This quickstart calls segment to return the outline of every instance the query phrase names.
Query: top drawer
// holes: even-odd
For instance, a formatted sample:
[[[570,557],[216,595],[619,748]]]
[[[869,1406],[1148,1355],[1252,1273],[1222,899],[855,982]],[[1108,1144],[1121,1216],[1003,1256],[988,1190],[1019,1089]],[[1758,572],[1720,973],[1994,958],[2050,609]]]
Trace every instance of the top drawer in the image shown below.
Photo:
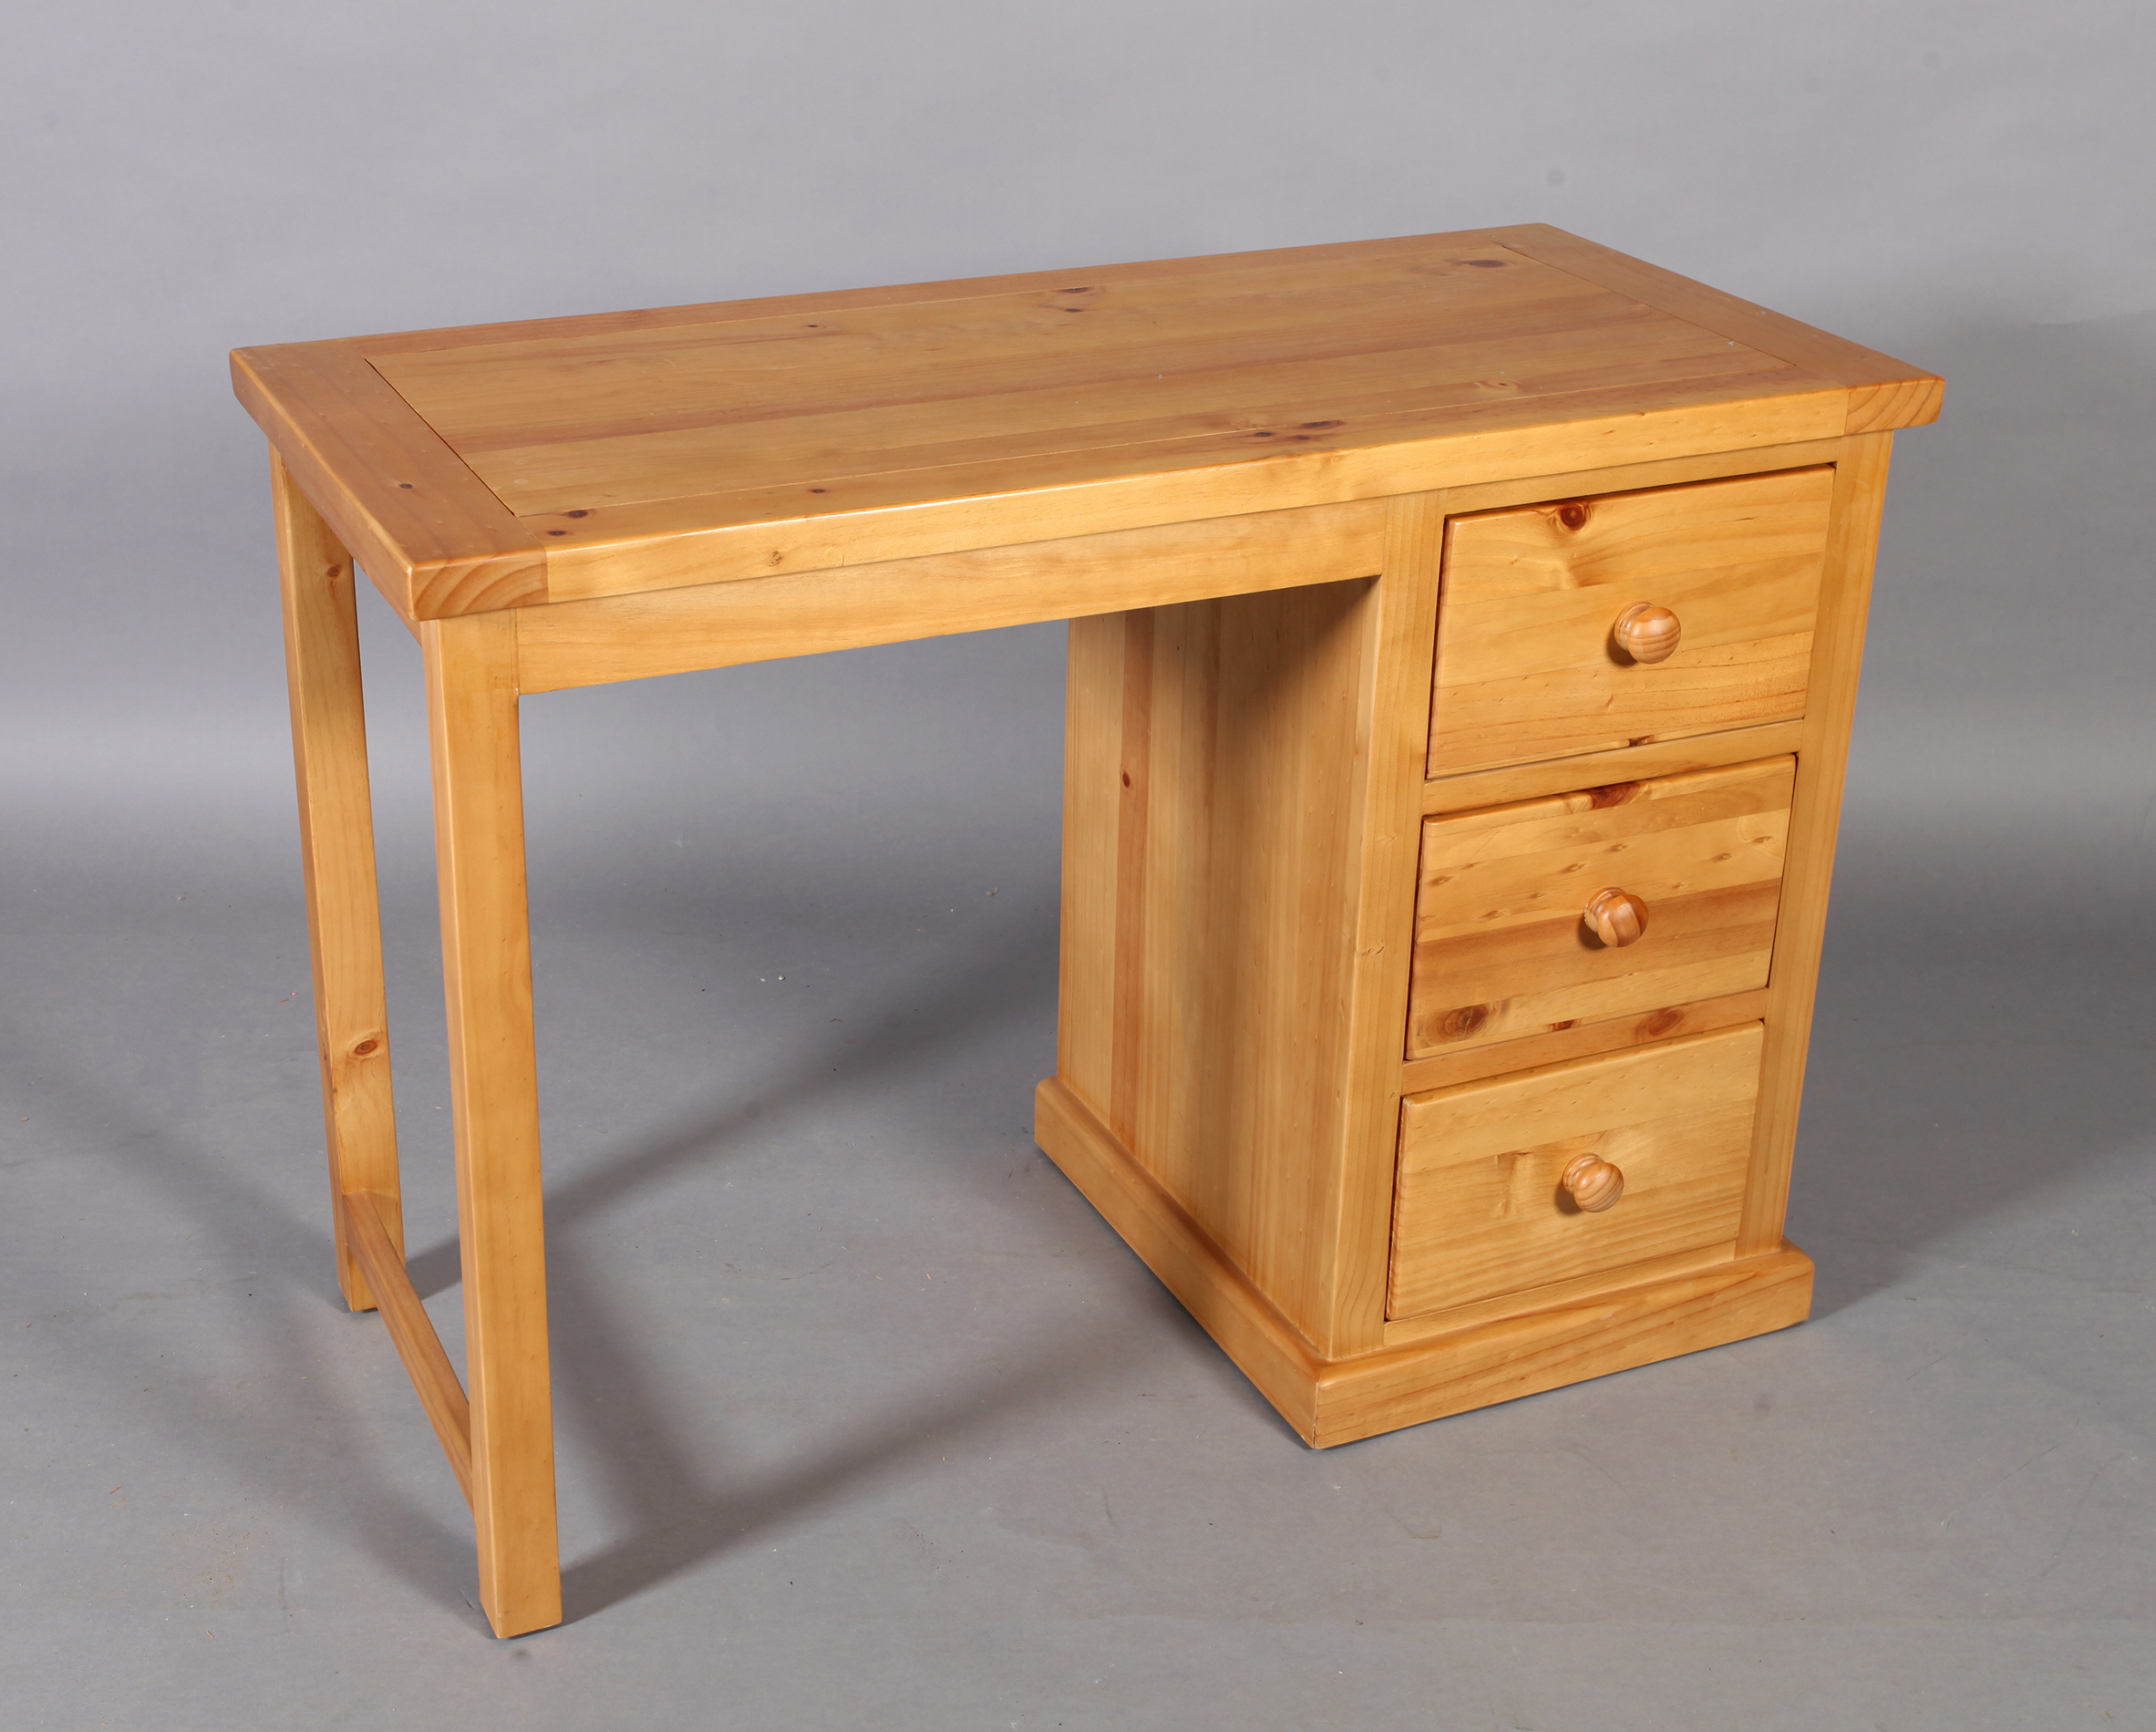
[[[1834,471],[1819,468],[1456,517],[1447,529],[1428,774],[1437,777],[1794,717],[1803,713]],[[1618,617],[1639,603],[1668,610],[1680,628],[1676,648],[1661,660],[1636,660],[1617,645]]]

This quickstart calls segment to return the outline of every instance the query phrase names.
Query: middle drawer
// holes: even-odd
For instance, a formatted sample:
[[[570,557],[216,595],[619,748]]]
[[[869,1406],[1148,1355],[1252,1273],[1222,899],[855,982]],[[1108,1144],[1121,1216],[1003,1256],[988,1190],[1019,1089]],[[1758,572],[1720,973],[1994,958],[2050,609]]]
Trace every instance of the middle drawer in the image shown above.
[[[1408,1060],[1762,987],[1768,984],[1796,761],[1788,756],[1736,767],[1697,771],[1425,820],[1406,1054]]]

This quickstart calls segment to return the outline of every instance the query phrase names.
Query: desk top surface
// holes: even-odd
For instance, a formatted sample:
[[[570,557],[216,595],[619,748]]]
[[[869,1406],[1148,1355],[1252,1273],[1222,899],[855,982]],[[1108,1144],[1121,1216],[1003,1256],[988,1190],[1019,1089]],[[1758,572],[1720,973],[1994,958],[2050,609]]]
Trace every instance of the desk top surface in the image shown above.
[[[309,496],[407,617],[424,618],[1392,493],[1696,449],[1731,449],[1910,425],[1937,415],[1938,380],[1914,367],[1557,231],[1535,226],[238,350],[234,386]]]

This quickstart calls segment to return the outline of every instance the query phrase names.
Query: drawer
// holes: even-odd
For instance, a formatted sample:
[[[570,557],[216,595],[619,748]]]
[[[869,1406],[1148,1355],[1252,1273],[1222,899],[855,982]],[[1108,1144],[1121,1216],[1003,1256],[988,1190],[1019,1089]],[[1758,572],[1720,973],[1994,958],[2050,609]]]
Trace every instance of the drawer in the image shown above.
[[[1800,717],[1804,707],[1834,471],[1813,469],[1466,515],[1447,525],[1428,774],[1436,777]],[[1661,660],[1636,659],[1618,646],[1619,616],[1644,604],[1676,615],[1676,646]]]
[[[1387,1315],[1409,1319],[1686,1253],[1735,1246],[1746,1183],[1762,1047],[1762,1025],[1753,1024],[1410,1097],[1403,1104]],[[1596,1161],[1616,1169],[1623,1178],[1615,1202],[1594,1211],[1581,1207],[1564,1183],[1567,1171],[1585,1169],[1586,1201],[1607,1177]]]
[[[1416,1058],[1762,987],[1768,985],[1796,760],[1790,756],[1428,819],[1424,821],[1405,1057]],[[1605,891],[1635,898],[1633,922],[1619,914],[1598,929],[1589,907]]]

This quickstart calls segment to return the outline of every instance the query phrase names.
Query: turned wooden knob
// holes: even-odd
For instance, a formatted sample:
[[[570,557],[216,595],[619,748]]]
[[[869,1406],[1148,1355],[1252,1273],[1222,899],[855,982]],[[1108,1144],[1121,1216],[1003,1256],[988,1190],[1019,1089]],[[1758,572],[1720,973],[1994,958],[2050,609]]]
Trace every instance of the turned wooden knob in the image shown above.
[[[1628,606],[1617,616],[1612,634],[1616,645],[1635,663],[1653,664],[1666,660],[1678,647],[1682,627],[1677,616],[1668,608],[1640,602]]]
[[[1641,898],[1619,888],[1606,888],[1596,892],[1585,906],[1584,921],[1604,945],[1613,948],[1623,947],[1637,942],[1644,936],[1648,922],[1648,908]]]
[[[1597,1212],[1614,1206],[1622,1196],[1625,1180],[1621,1169],[1594,1154],[1582,1154],[1568,1164],[1560,1180],[1582,1211]]]

